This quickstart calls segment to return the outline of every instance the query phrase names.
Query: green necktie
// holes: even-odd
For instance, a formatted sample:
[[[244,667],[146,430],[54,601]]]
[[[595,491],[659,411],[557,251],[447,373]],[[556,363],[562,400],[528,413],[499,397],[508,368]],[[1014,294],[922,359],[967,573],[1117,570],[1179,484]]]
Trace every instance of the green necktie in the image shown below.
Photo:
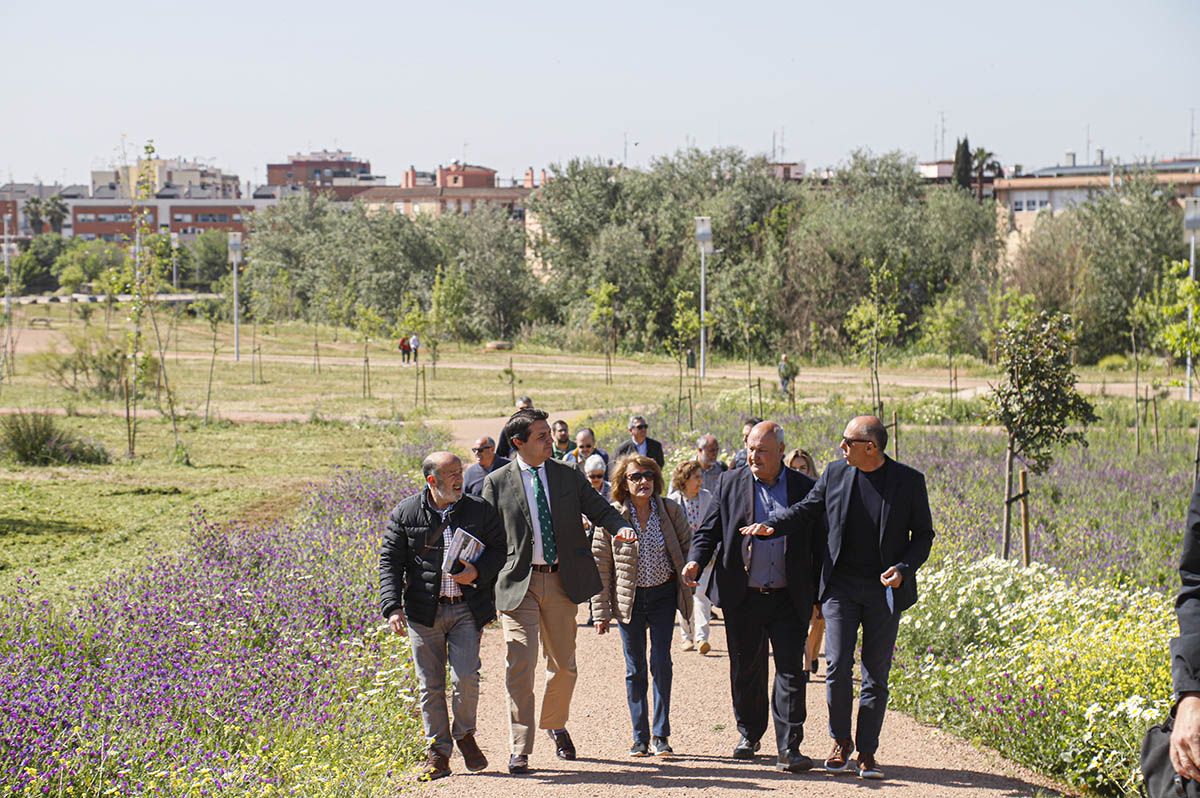
[[[538,473],[539,467],[530,467],[534,480],[534,492],[543,546],[543,555],[547,565],[552,565],[556,562],[557,556],[556,541],[552,525],[550,509],[544,486]]]

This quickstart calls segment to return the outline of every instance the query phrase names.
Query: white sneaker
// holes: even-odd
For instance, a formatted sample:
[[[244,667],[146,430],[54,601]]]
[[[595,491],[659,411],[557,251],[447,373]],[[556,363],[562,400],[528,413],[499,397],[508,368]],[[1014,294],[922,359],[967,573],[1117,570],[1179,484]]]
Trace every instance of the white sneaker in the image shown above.
[[[682,651],[691,651],[695,650],[695,644],[690,640],[683,641]]]

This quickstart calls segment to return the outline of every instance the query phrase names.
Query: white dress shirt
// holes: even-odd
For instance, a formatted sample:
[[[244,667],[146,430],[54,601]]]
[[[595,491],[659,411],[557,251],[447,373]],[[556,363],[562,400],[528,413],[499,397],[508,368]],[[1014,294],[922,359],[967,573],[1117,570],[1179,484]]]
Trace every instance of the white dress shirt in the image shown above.
[[[546,565],[543,549],[542,535],[534,485],[534,473],[531,466],[517,453],[516,458],[525,492],[530,519],[533,527],[533,539],[532,564],[539,565]],[[548,506],[552,508],[548,483],[545,472],[546,464],[544,463],[538,467],[537,475],[541,480]]]

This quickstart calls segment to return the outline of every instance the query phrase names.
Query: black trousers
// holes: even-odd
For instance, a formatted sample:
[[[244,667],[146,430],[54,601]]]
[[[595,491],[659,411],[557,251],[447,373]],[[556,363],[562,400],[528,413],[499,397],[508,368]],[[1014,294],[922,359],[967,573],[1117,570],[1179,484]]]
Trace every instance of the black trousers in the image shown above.
[[[726,632],[730,655],[730,677],[734,713],[739,733],[752,742],[759,741],[766,731],[768,714],[768,642],[774,659],[776,673],[769,703],[775,730],[777,749],[780,753],[798,747],[803,738],[803,727],[807,713],[805,694],[808,676],[803,666],[803,653],[809,617],[800,617],[789,593],[785,590],[764,594],[751,589],[742,603],[735,607],[724,607]]]

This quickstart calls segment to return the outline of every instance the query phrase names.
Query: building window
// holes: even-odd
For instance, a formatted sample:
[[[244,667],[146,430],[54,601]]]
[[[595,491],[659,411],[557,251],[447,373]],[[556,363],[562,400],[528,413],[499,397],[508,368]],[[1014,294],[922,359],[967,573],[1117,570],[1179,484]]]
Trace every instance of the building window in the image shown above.
[[[242,214],[238,213],[234,213],[231,218],[235,222],[242,222],[243,218]]]
[[[196,215],[196,223],[226,223],[230,220],[228,214],[217,214],[213,213],[205,214],[201,213]]]
[[[96,221],[96,215],[93,213],[80,213],[76,215],[76,220],[81,223],[90,223]]]
[[[194,220],[192,214],[187,214],[177,213],[173,215],[173,221],[176,223],[190,223]]]
[[[1023,212],[1024,208],[1024,204],[1022,200],[1013,200],[1013,212]]]

